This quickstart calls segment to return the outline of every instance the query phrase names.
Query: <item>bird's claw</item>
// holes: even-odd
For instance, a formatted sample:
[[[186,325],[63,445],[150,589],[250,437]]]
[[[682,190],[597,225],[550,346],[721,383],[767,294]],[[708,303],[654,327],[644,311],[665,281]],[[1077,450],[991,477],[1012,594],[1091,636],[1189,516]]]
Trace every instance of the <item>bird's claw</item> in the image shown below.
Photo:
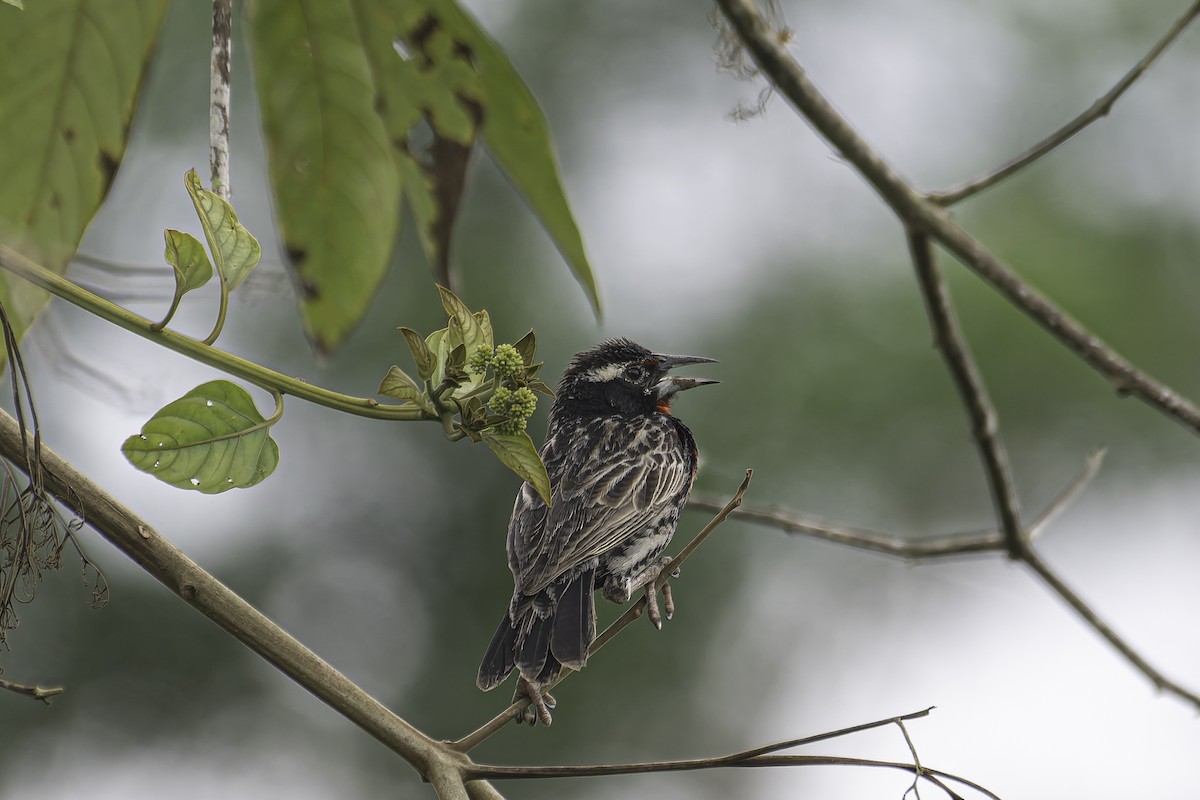
[[[671,562],[672,558],[664,556],[645,573],[645,591],[647,615],[657,630],[662,630],[662,616],[659,607],[656,583],[664,568]],[[663,600],[663,609],[666,613],[666,619],[672,619],[675,609],[670,583],[664,583],[661,589]],[[676,578],[681,574],[679,568],[675,568],[669,576]]]
[[[530,683],[521,676],[518,681],[512,701],[527,700],[529,704],[517,714],[515,719],[518,724],[524,723],[532,727],[539,721],[548,728],[552,723],[552,717],[549,711],[557,707],[556,699],[548,692],[543,691],[539,685]]]

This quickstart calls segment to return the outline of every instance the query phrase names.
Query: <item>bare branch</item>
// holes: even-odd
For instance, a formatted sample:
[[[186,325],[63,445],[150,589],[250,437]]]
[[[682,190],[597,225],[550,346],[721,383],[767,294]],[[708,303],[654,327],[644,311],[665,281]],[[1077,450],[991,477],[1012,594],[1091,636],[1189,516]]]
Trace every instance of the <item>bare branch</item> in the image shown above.
[[[573,777],[586,777],[688,771],[708,769],[789,766],[853,766],[898,769],[914,775],[914,785],[921,779],[929,780],[955,798],[960,797],[946,786],[944,781],[952,781],[972,789],[994,800],[1000,800],[995,794],[978,784],[953,774],[922,766],[916,756],[915,747],[904,726],[905,721],[928,716],[930,708],[908,714],[875,721],[838,730],[764,746],[722,756],[684,760],[585,765],[513,766],[474,764],[468,767],[468,781],[477,778],[499,779]],[[779,755],[777,751],[837,738],[893,724],[899,725],[915,759],[911,764],[845,757],[810,755]]]
[[[744,479],[732,499],[718,510],[715,516],[680,552],[661,572],[655,583],[655,588],[660,591],[672,574],[741,503],[752,477],[752,470],[747,469]],[[513,702],[510,706],[469,734],[451,743],[451,747],[458,752],[467,753],[501,729],[511,720],[520,718],[529,704],[529,699],[522,699]],[[598,636],[593,642],[588,651],[589,658],[627,626],[643,614],[646,604],[644,595]],[[556,680],[543,687],[543,691],[548,691],[563,681],[573,671],[564,669]]]
[[[813,127],[866,179],[907,227],[927,233],[1113,385],[1120,395],[1130,394],[1195,432],[1200,433],[1200,408],[1164,384],[1147,375],[1029,285],[954,222],[942,208],[918,192],[884,161],[831,105],[759,15],[752,0],[716,0],[736,29],[760,68]]]
[[[0,689],[28,696],[34,699],[39,700],[48,705],[50,704],[50,698],[61,694],[65,691],[63,687],[43,687],[34,685],[32,686],[13,682],[0,677]]]
[[[401,719],[196,564],[147,524],[115,500],[46,446],[39,446],[46,490],[82,517],[107,540],[184,601],[224,629],[273,666],[409,762],[422,775],[433,758],[446,758],[447,749]],[[0,410],[0,456],[20,463],[26,447],[33,445],[10,414]]]
[[[995,530],[954,533],[922,538],[858,529],[776,508],[756,508],[743,506],[730,513],[733,518],[762,526],[776,528],[790,534],[803,536],[910,561],[919,561],[1001,551],[1005,549],[1004,536]],[[1103,462],[1104,450],[1098,449],[1089,454],[1084,467],[1035,520],[1026,533],[1029,540],[1042,533],[1048,524],[1070,506],[1098,471]],[[711,499],[692,497],[687,507],[697,510],[715,512],[721,509],[721,504]]]
[[[1031,542],[1044,531],[1046,527],[1073,503],[1081,492],[1098,472],[1102,464],[1106,452],[1105,448],[1097,448],[1090,453],[1081,472],[1063,489],[1026,531],[1025,535],[1026,543]]]
[[[983,464],[997,519],[1010,555],[1015,557],[1024,544],[1019,507],[1005,448],[999,434],[996,412],[957,321],[948,289],[938,269],[928,235],[911,230],[907,232],[911,256],[934,334],[935,345],[941,352],[971,421],[972,432]]]
[[[1174,695],[1186,701],[1200,711],[1200,695],[1169,679],[1137,652],[1102,619],[1051,569],[1031,547],[1025,547],[1019,559],[1029,566],[1048,586],[1074,609],[1087,624],[1095,630],[1138,670],[1148,678],[1157,689]]]
[[[944,192],[933,193],[928,197],[934,202],[944,206],[949,206],[983,191],[1000,182],[1059,147],[1091,124],[1108,115],[1116,101],[1121,98],[1200,13],[1200,0],[1198,0],[1182,15],[1154,45],[1108,92],[1099,98],[1085,111],[1022,154],[986,173]]]
[[[210,156],[211,182],[213,191],[225,200],[229,200],[231,195],[229,163],[229,132],[230,108],[232,0],[213,0],[211,68],[210,79]]]

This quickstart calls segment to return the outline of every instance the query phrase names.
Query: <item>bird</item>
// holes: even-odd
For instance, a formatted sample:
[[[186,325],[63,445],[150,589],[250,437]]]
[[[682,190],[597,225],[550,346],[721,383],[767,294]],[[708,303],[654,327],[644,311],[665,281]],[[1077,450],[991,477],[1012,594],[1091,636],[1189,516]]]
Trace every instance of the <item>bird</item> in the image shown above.
[[[658,354],[626,338],[613,338],[575,355],[563,373],[549,414],[546,436],[540,453],[550,479],[552,503],[547,505],[528,481],[518,490],[507,534],[507,560],[514,579],[513,597],[486,650],[477,675],[477,686],[487,692],[506,680],[515,669],[519,674],[514,700],[530,700],[520,721],[550,725],[554,699],[546,690],[565,667],[578,671],[586,665],[589,648],[596,635],[594,592],[599,589],[610,602],[625,603],[640,589],[646,593],[647,614],[657,629],[662,627],[655,583],[669,559],[660,556],[675,532],[698,469],[698,450],[692,433],[670,410],[678,392],[719,381],[670,375],[670,370],[685,365],[716,362],[712,358]],[[675,609],[668,585],[663,587],[663,603],[669,620]]]

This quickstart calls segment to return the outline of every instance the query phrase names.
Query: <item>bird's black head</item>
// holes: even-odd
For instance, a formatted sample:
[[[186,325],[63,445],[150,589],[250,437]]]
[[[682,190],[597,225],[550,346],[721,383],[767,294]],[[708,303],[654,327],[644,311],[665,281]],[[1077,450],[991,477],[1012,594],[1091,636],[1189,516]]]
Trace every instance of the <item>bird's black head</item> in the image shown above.
[[[718,382],[714,380],[676,377],[668,374],[673,367],[697,363],[713,363],[711,358],[656,354],[626,338],[608,340],[576,355],[569,364],[558,387],[555,408],[582,414],[642,413],[669,412],[673,396],[679,391]]]

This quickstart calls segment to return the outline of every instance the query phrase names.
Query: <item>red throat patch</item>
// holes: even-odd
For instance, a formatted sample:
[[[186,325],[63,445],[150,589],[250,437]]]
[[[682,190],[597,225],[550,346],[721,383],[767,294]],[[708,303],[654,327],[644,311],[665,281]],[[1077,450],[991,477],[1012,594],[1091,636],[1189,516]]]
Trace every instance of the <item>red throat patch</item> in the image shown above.
[[[656,406],[657,410],[665,414],[670,414],[670,398],[660,399]]]

